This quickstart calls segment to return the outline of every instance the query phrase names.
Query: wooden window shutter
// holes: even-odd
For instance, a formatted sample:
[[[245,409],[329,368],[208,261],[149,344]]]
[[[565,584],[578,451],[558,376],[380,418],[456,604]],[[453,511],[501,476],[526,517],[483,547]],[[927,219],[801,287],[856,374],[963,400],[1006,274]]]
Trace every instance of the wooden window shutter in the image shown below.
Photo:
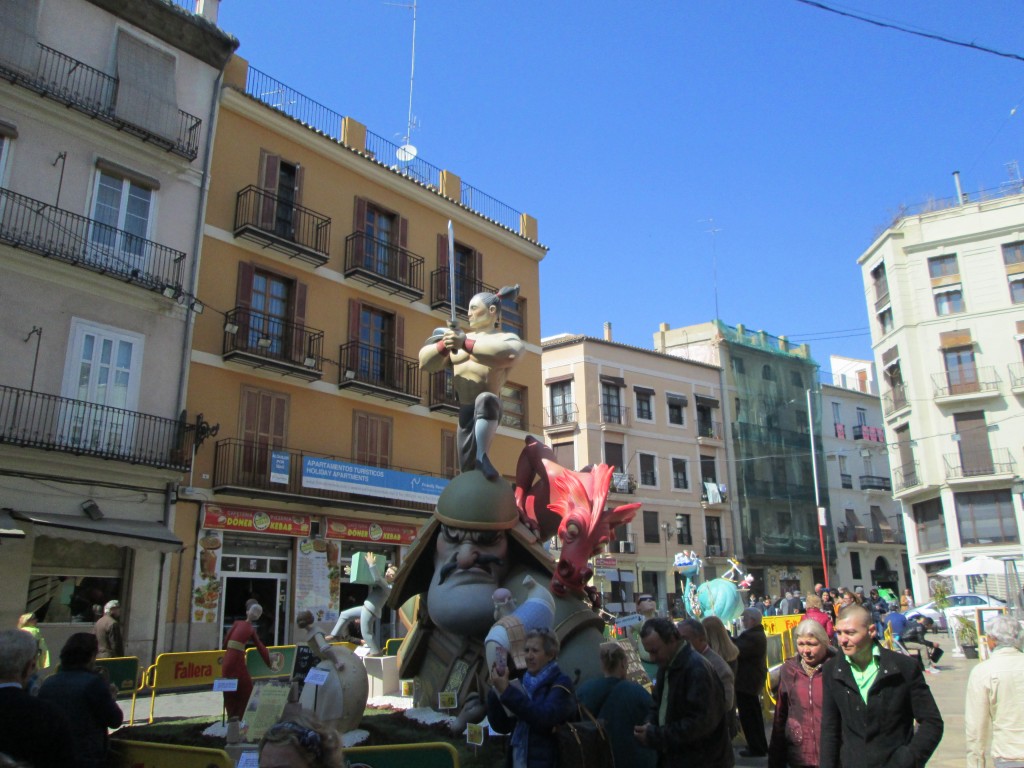
[[[385,417],[378,417],[379,429],[378,453],[376,466],[383,467],[389,467],[391,463],[391,447],[392,419]]]
[[[394,317],[395,339],[394,341],[396,354],[400,356],[404,355],[404,317],[399,314],[395,314]]]
[[[367,446],[369,438],[368,432],[369,428],[369,416],[365,412],[355,411],[353,414],[353,440],[352,453],[357,464],[367,464]]]
[[[355,299],[349,299],[348,326],[348,344],[346,348],[347,352],[341,358],[342,375],[348,370],[355,371],[359,369],[360,357],[359,341],[360,335],[360,317],[363,303]]]
[[[447,238],[446,234],[439,234],[437,236],[437,267],[440,269],[447,269],[448,265],[448,259]]]
[[[294,285],[294,296],[292,304],[293,337],[292,344],[292,359],[296,362],[302,364],[309,351],[306,344],[305,321],[308,288],[307,284],[297,281]]]
[[[304,167],[300,164],[295,164],[295,184],[293,201],[296,206],[300,206],[302,203],[302,196],[304,185]]]
[[[455,476],[458,472],[457,444],[456,433],[450,430],[442,430],[441,435],[441,473],[444,477],[451,478]]]
[[[940,333],[940,348],[947,349],[970,345],[972,343],[971,332],[968,328],[968,330],[958,330]]]
[[[408,236],[409,220],[404,217],[400,217],[399,226],[399,245],[400,249],[398,253],[398,277],[403,282],[408,282],[409,278],[409,262],[407,250],[408,246]]]
[[[264,193],[260,197],[258,226],[263,229],[272,229],[275,222],[277,188],[280,170],[281,157],[261,148],[259,176],[259,186]]]
[[[478,282],[483,282],[483,254],[479,251],[475,250],[473,251],[474,263],[474,274],[472,275],[472,279]],[[471,293],[475,295],[478,291],[477,287],[474,286]]]
[[[272,393],[268,393],[271,400],[271,414],[270,435],[269,444],[275,448],[280,448],[285,446],[286,442],[287,420],[287,397],[279,394]]]
[[[354,265],[362,265],[364,258],[365,246],[363,237],[359,234],[365,232],[367,212],[367,203],[366,198],[356,197],[354,202],[353,231],[356,235],[353,240],[353,251],[352,256]]]
[[[250,322],[250,313],[253,283],[255,269],[251,262],[238,262],[238,269],[235,306],[239,311],[235,313],[235,323],[239,326],[236,335],[237,340],[247,339]]]

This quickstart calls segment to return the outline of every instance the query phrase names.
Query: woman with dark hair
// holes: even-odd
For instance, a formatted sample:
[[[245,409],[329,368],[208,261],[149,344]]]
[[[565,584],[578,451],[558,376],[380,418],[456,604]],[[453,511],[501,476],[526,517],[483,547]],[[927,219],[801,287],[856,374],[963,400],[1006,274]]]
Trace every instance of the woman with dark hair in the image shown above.
[[[344,762],[341,739],[337,731],[325,726],[310,713],[304,711],[274,724],[266,732],[259,743],[259,768],[343,768]]]
[[[560,649],[557,637],[551,629],[536,629],[526,633],[525,646],[526,671],[521,680],[510,682],[508,668],[495,663],[490,674],[491,689],[487,698],[487,714],[490,725],[498,733],[512,733],[511,746],[507,761],[508,768],[553,768],[557,763],[557,743],[554,733],[555,726],[567,722],[572,716],[576,705],[571,679],[561,671],[555,660]]]
[[[60,710],[65,715],[71,730],[77,768],[100,768],[107,765],[108,729],[119,727],[123,721],[123,714],[116,701],[117,690],[95,666],[99,643],[93,633],[76,633],[71,635],[60,652],[61,669],[46,680],[40,688],[38,696]]]

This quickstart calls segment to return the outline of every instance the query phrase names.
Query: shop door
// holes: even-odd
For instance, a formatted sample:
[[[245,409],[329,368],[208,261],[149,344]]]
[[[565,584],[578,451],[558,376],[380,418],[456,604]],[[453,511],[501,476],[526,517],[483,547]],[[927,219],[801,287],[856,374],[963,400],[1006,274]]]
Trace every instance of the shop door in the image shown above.
[[[225,552],[221,560],[223,600],[222,630],[225,634],[235,620],[244,619],[246,614],[245,604],[250,599],[258,600],[263,609],[263,613],[257,625],[258,634],[265,645],[281,645],[287,643],[292,634],[288,618],[290,582],[289,554],[287,548],[281,551],[267,546],[261,547],[262,552],[242,543],[235,545],[229,538],[225,543]]]

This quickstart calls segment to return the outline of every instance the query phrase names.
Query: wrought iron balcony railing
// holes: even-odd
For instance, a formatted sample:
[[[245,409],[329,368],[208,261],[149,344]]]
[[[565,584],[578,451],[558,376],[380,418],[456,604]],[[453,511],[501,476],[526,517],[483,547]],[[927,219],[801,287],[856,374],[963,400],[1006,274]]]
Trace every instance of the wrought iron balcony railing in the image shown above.
[[[216,442],[213,485],[221,494],[234,492],[249,496],[255,495],[282,496],[323,504],[337,502],[342,505],[370,508],[396,508],[430,513],[434,505],[419,502],[350,493],[302,486],[303,457],[325,458],[357,463],[347,457],[285,447],[274,447],[267,444],[231,438]],[[271,480],[271,458],[274,453],[288,455],[287,482],[277,482],[278,476]],[[385,468],[426,476],[441,477],[442,475],[417,469],[391,466]]]
[[[166,418],[78,400],[0,385],[0,443],[121,461],[154,467],[186,471],[190,468],[195,427],[184,420]]]
[[[1011,363],[1008,367],[1009,374],[1011,383],[1011,387],[1015,390],[1024,388],[1024,363]]]
[[[723,439],[722,423],[717,421],[699,421],[697,425],[697,437],[701,438],[719,440]]]
[[[234,227],[234,235],[254,242],[315,266],[322,266],[329,260],[329,251],[331,218],[284,199],[271,192],[250,184],[237,193]]]
[[[450,369],[429,374],[428,391],[428,408],[433,411],[443,411],[457,415],[460,405],[454,387],[453,378]]]
[[[451,288],[449,278],[449,271],[447,267],[442,267],[431,272],[430,287],[430,308],[436,310],[442,310],[448,315],[451,311]],[[468,280],[456,273],[455,292],[456,313],[464,318],[468,316],[468,307],[472,297],[481,292],[495,293],[497,289],[479,280]]]
[[[611,493],[631,494],[635,492],[637,487],[637,482],[632,474],[621,472],[617,472],[613,474],[609,489]]]
[[[236,307],[226,313],[223,342],[223,359],[258,368],[266,368],[310,381],[322,378],[322,356],[324,332],[246,308]]]
[[[1013,472],[1015,462],[1008,449],[993,448],[988,450],[963,450],[957,453],[947,454],[944,457],[945,470],[947,479],[962,479],[995,475],[1009,474]]]
[[[575,403],[566,403],[552,407],[543,409],[544,425],[545,428],[554,429],[575,426],[578,422],[578,411]]]
[[[353,232],[346,239],[344,275],[365,284],[378,287],[389,293],[402,295],[411,300],[420,300],[423,294],[424,259],[410,251],[362,232]]]
[[[883,443],[885,442],[884,429],[880,427],[875,427],[857,424],[852,427],[853,440],[862,440]]]
[[[891,491],[891,478],[886,476],[862,475],[858,477],[861,490],[870,490]]]
[[[896,494],[917,486],[922,483],[919,472],[919,466],[917,461],[913,461],[900,467],[893,469],[893,489]]]
[[[133,90],[131,100],[125,98],[119,79],[38,42],[35,49],[31,49],[17,61],[8,51],[0,51],[0,76],[8,80],[114,127],[120,132],[127,133],[191,161],[197,158],[201,124],[200,119],[155,96]],[[175,94],[167,94],[172,100]]]
[[[978,368],[958,368],[938,373],[932,374],[935,397],[950,397],[960,395],[998,393],[1001,381],[994,366],[987,366]]]
[[[0,187],[0,242],[95,272],[157,292],[170,289],[175,293],[180,291],[185,254],[181,252],[85,217]]]
[[[905,385],[904,384],[894,386],[882,395],[883,412],[887,415],[894,413],[909,405]]]
[[[841,487],[845,489],[853,489],[852,475],[848,473],[840,473]]]
[[[616,405],[608,403],[600,403],[600,419],[602,424],[628,426],[630,423],[630,410],[628,407]]]
[[[356,342],[351,342],[340,347],[339,354],[339,388],[349,388],[391,400],[401,401],[409,405],[420,402],[420,382],[418,361],[398,354],[386,349]]]

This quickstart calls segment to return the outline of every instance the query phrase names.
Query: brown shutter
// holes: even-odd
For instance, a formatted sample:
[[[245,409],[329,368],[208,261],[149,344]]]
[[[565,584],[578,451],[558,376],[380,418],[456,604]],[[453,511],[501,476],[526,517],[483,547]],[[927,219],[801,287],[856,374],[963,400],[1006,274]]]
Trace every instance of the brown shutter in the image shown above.
[[[483,282],[484,277],[483,268],[483,256],[481,252],[475,250],[473,251],[474,263],[474,273],[471,278],[478,283]],[[479,290],[474,286],[471,292],[471,295],[475,295]]]
[[[449,430],[442,430],[441,435],[441,475],[448,478],[454,477],[458,472],[457,447],[456,432]]]
[[[295,164],[295,184],[293,201],[296,206],[300,206],[302,203],[302,194],[304,186],[304,167],[300,164]]]
[[[984,411],[974,411],[954,414],[954,423],[956,432],[959,437],[959,448],[963,477],[969,477],[988,474],[992,474],[994,470]]]
[[[348,339],[347,353],[340,362],[342,366],[342,375],[344,375],[345,369],[358,370],[359,366],[359,349],[358,345],[360,333],[360,319],[362,303],[356,299],[349,299]]]
[[[353,441],[352,454],[357,464],[367,464],[366,453],[366,448],[368,441],[368,415],[360,411],[353,411]]]
[[[294,324],[292,346],[292,359],[301,365],[309,350],[305,325],[305,320],[308,286],[301,282],[296,282],[294,286],[294,297],[292,309],[292,320]]]
[[[365,246],[364,238],[361,233],[365,233],[367,213],[367,203],[366,198],[356,197],[354,203],[354,210],[352,231],[355,236],[353,239],[352,262],[350,266],[362,266],[364,262]]]
[[[287,397],[283,395],[268,393],[272,401],[272,414],[270,430],[270,445],[275,448],[280,448],[286,446],[287,418]]]
[[[404,217],[400,217],[399,228],[399,240],[398,263],[397,275],[399,280],[404,283],[408,283],[410,278],[409,276],[408,241],[408,227],[409,223],[408,219]]]
[[[397,313],[393,316],[394,330],[393,350],[394,356],[394,385],[402,391],[411,391],[411,385],[418,373],[418,369],[415,368],[408,372],[406,370],[404,356],[405,321],[403,316]]]
[[[264,193],[260,197],[258,226],[263,229],[273,229],[275,221],[276,198],[280,169],[280,156],[272,154],[265,149],[261,149],[259,176],[259,186]]]
[[[447,238],[445,234],[437,234],[437,262],[436,283],[431,286],[431,300],[454,303],[454,297],[450,296],[450,284],[447,243]]]
[[[248,331],[250,324],[250,313],[254,273],[255,269],[251,262],[239,262],[237,280],[235,305],[239,311],[235,313],[235,321],[238,326],[235,343],[236,347],[244,349],[247,345]]]
[[[971,332],[968,328],[967,330],[958,330],[940,333],[940,348],[945,349],[972,345]]]
[[[391,463],[391,447],[392,419],[385,417],[378,417],[379,429],[378,460],[377,466],[382,467],[389,467]]]

